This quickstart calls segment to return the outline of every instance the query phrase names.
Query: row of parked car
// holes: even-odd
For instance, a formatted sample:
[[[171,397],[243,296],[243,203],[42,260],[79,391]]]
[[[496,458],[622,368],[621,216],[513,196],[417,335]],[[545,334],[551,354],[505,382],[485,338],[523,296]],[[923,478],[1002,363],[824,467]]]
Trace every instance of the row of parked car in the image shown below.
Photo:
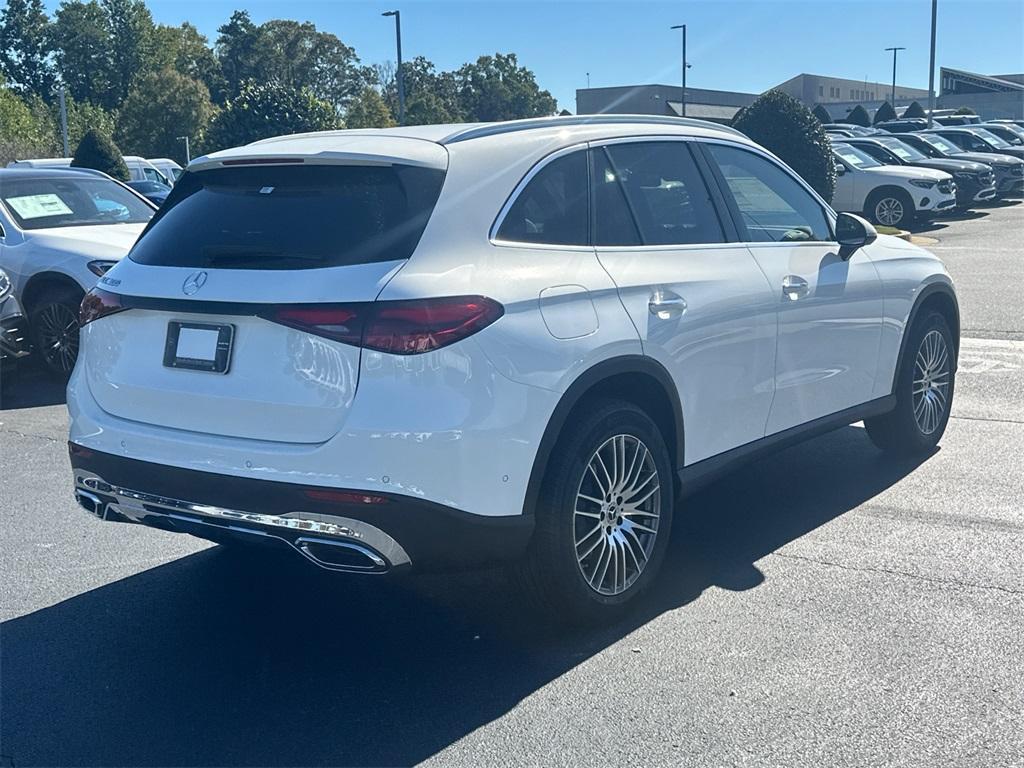
[[[168,158],[154,158],[150,159],[130,155],[122,156],[129,173],[129,179],[124,183],[158,206],[162,205],[175,182],[184,170],[175,160]],[[37,158],[31,159],[16,160],[8,164],[7,168],[71,168],[72,158]],[[90,169],[77,168],[76,170],[89,172]]]
[[[880,123],[874,129],[837,122],[825,125],[831,141],[838,177],[832,203],[835,210],[862,213],[878,224],[905,229],[916,219],[932,217],[985,204],[1007,196],[1017,196],[1024,192],[1024,120],[938,126],[928,130],[926,121],[911,118]]]

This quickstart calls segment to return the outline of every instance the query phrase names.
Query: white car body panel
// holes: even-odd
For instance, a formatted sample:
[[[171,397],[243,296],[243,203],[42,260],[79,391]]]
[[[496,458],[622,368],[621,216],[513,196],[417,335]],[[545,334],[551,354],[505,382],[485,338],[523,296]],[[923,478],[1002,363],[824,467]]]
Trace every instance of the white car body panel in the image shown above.
[[[872,192],[883,186],[894,186],[909,194],[917,212],[933,210],[944,203],[955,202],[955,192],[943,193],[936,188],[926,189],[912,185],[909,180],[916,179],[935,181],[952,180],[950,174],[932,169],[904,166],[893,166],[887,165],[863,169],[844,163],[845,172],[837,176],[832,205],[835,210],[860,214],[864,212],[867,201]]]
[[[506,243],[491,240],[494,221],[528,171],[550,153],[612,137],[686,136],[752,144],[713,126],[688,125],[681,129],[643,123],[565,125],[556,120],[543,127],[438,143],[466,126],[434,126],[285,137],[199,158],[188,166],[191,174],[232,159],[288,157],[319,164],[411,164],[447,170],[442,192],[411,259],[350,267],[288,271],[210,270],[197,300],[244,303],[383,301],[469,295],[487,296],[503,304],[505,316],[467,339],[425,354],[399,356],[342,344],[251,317],[131,309],[85,326],[82,357],[68,388],[72,442],[89,449],[157,464],[239,477],[407,495],[482,516],[520,516],[543,435],[563,395],[596,364],[628,356],[648,357],[663,366],[677,384],[685,425],[685,456],[679,462],[688,465],[890,393],[899,347],[916,292],[931,281],[949,281],[937,259],[911,244],[884,237],[843,262],[835,244],[746,244],[605,248]],[[230,376],[162,368],[163,340],[168,319],[236,323],[239,336]],[[183,301],[182,285],[197,269],[143,265],[127,259],[105,275],[103,288],[127,296]],[[654,289],[673,290],[688,301],[683,316],[666,321],[651,314],[647,304]],[[806,276],[810,301],[790,301],[782,293],[781,278],[791,273]]]

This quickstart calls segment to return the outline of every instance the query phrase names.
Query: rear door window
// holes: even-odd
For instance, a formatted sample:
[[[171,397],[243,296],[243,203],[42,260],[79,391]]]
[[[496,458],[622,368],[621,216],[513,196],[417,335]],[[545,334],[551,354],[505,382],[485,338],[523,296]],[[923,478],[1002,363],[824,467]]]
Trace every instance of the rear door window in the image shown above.
[[[625,194],[644,245],[724,243],[724,234],[709,193],[686,143],[676,141],[615,144],[606,147],[611,172]],[[603,179],[597,178],[594,183],[600,184]]]
[[[589,200],[588,189],[587,150],[578,150],[547,163],[531,178],[513,202],[499,228],[496,239],[504,241],[556,245],[587,245],[589,241],[588,232]]]
[[[285,270],[342,266],[408,259],[414,250],[439,197],[444,171],[399,165],[383,166],[298,165],[221,168],[182,174],[165,203],[130,254],[132,260],[146,265],[250,269]]]

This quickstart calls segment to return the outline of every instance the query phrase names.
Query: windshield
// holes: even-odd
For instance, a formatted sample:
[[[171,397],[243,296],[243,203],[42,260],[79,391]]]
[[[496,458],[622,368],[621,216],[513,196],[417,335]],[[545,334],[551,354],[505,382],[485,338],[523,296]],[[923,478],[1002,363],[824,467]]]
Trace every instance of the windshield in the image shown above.
[[[284,270],[340,266],[407,259],[415,248],[439,195],[445,172],[409,166],[360,166],[312,165],[308,166],[250,166],[185,173],[172,190],[161,211],[139,239],[129,258],[148,265]]]
[[[72,177],[42,177],[0,178],[0,199],[22,230],[107,224],[142,223],[149,221],[154,214],[152,207],[128,190],[108,179],[76,174]]]
[[[842,144],[834,146],[834,151],[836,155],[848,164],[854,167],[862,169],[876,167],[883,165],[864,152],[849,145]]]
[[[1012,146],[1018,146],[1022,144],[1022,138],[1019,132],[1008,126],[995,126],[985,129],[1002,139]]]
[[[965,151],[945,138],[934,134],[927,134],[919,137],[924,141],[942,152],[946,154],[960,154]]]
[[[905,161],[916,161],[928,159],[921,152],[896,139],[880,139],[881,143],[900,158]]]
[[[975,135],[983,139],[992,146],[999,149],[1004,149],[1011,148],[1010,144],[994,134],[987,130],[978,128],[970,131]]]

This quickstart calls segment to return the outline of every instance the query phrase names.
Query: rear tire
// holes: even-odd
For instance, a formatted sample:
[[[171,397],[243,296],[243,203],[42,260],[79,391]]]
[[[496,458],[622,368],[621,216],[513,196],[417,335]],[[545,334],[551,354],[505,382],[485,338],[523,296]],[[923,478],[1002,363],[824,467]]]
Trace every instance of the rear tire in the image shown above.
[[[864,420],[869,438],[880,448],[907,454],[925,453],[933,449],[941,439],[949,419],[955,384],[955,345],[947,322],[939,312],[929,311],[911,327],[895,384],[896,406],[890,413]]]
[[[909,194],[902,190],[895,188],[887,188],[870,193],[865,208],[865,214],[870,220],[879,225],[905,229],[911,225],[916,215],[915,206]]]
[[[79,347],[79,310],[83,295],[69,288],[48,291],[35,301],[30,312],[29,320],[33,344],[47,371],[56,378],[66,380],[70,377],[77,359]]]
[[[567,426],[559,439],[546,472],[535,514],[536,528],[527,557],[518,570],[523,590],[555,620],[577,623],[607,622],[613,619],[647,590],[661,567],[671,528],[674,497],[674,480],[670,456],[659,428],[643,410],[628,402],[608,399],[595,402],[578,420]]]

